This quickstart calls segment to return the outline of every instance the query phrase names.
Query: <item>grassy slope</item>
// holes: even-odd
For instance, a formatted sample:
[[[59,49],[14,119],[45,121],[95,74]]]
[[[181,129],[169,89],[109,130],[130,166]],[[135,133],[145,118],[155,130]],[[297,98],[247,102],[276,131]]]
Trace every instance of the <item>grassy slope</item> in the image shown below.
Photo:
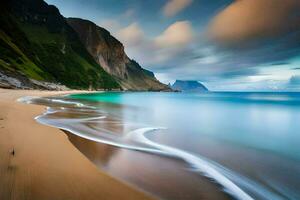
[[[27,42],[25,36],[20,31],[17,27],[15,22],[13,21],[11,16],[7,15],[3,18],[1,14],[0,21],[1,25],[0,36],[0,68],[3,70],[13,72],[21,72],[27,76],[27,77],[32,78],[38,80],[52,79],[51,75],[44,72],[24,54],[22,50],[22,46],[18,46],[16,43],[20,44],[20,40],[24,46]]]
[[[30,6],[30,12],[33,16],[44,17],[42,21],[35,18],[25,21],[23,17],[28,15],[27,13],[23,14],[23,10],[16,14],[7,11],[1,12],[0,17],[1,28],[0,31],[0,68],[7,71],[24,73],[27,77],[39,80],[59,82],[71,88],[87,88],[91,86],[94,88],[119,88],[118,83],[97,64],[85,49],[77,37],[76,33],[65,23],[63,18],[58,12],[42,13],[36,13]],[[46,12],[48,8],[46,4],[36,1],[41,4]],[[28,3],[29,1],[21,2],[22,3]]]

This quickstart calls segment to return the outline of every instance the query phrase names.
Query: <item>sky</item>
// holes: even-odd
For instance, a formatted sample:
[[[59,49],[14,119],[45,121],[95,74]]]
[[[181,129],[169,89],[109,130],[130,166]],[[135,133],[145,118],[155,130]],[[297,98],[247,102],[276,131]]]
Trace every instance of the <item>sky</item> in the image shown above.
[[[47,3],[57,6],[62,14],[66,17],[77,17],[89,20],[106,29],[124,44],[127,55],[138,62],[145,68],[154,72],[157,78],[164,83],[172,83],[176,80],[195,80],[201,82],[211,90],[220,91],[300,91],[300,0],[294,0],[46,0]]]

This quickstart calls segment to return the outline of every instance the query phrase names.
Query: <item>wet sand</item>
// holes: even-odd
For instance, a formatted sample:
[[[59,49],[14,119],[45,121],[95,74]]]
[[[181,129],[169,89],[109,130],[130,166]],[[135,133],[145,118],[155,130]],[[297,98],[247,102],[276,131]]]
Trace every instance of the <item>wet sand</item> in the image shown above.
[[[119,148],[85,139],[70,133],[66,132],[71,142],[99,168],[112,175],[131,184],[155,195],[158,199],[177,200],[227,200],[232,199],[228,194],[224,193],[218,185],[200,174],[193,173],[187,163],[179,159],[162,156]]]
[[[57,129],[39,124],[34,120],[34,117],[44,112],[45,107],[34,105],[26,105],[15,101],[22,96],[45,96],[63,94],[67,92],[48,92],[36,91],[8,90],[0,89],[0,193],[0,199],[7,200],[11,199],[18,200],[28,199],[33,200],[73,199],[71,200],[82,199],[96,200],[103,199],[128,199],[132,200],[137,199],[141,200],[146,199],[152,199],[147,195],[134,189],[130,186],[113,178],[100,170],[72,145],[67,136]]]

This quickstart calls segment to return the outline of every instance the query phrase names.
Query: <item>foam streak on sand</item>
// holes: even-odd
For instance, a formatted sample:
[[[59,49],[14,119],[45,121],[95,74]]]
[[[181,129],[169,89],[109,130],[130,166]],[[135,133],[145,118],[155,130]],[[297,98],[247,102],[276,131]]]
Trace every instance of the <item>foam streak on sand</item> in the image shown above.
[[[169,153],[180,158],[184,160],[188,163],[193,167],[198,170],[206,176],[210,178],[211,178],[224,187],[225,191],[226,191],[233,196],[239,199],[244,200],[253,200],[253,198],[251,197],[218,171],[211,166],[211,164],[204,160],[185,151],[164,145],[156,143],[150,140],[145,137],[145,133],[152,131],[154,131],[159,129],[161,128],[144,128],[136,130],[134,133],[133,131],[135,137],[133,138],[138,138],[138,140]]]
[[[116,137],[111,134],[107,133],[102,133],[102,137],[98,137],[94,135],[86,133],[82,133],[71,127],[71,125],[68,129],[67,127],[63,125],[58,125],[61,124],[56,121],[58,120],[50,120],[48,119],[46,120],[42,117],[46,115],[46,112],[44,115],[38,116],[35,118],[39,123],[50,126],[58,128],[72,133],[80,137],[97,142],[114,146],[127,149],[141,151],[145,152],[158,154],[163,155],[171,156],[171,155],[157,149],[150,148],[134,145],[129,145],[125,143],[121,142],[120,138]],[[96,119],[96,117],[92,117],[94,118],[87,118],[79,120],[77,119],[63,119],[63,121],[71,124],[72,123],[94,120]],[[107,117],[103,116],[102,117],[98,117],[97,119],[103,119]]]
[[[78,119],[74,118],[59,118],[51,119],[46,115],[56,112],[68,112],[71,108],[60,107],[59,109],[49,108],[47,112],[40,116],[36,117],[36,120],[41,123],[62,129],[70,132],[78,136],[89,140],[132,150],[140,151],[174,157],[181,159],[188,163],[193,169],[195,171],[213,180],[217,183],[222,186],[223,190],[235,198],[241,200],[251,200],[255,199],[247,192],[251,192],[257,198],[265,200],[281,200],[281,197],[273,193],[257,183],[230,170],[206,158],[172,147],[154,142],[150,140],[145,136],[147,133],[165,129],[166,128],[157,128],[153,127],[139,128],[128,133],[122,136],[111,134],[103,129],[100,133],[90,127],[85,126],[82,122],[92,121],[105,119],[106,117],[98,110],[96,116],[84,115],[87,117]],[[87,109],[92,109],[91,107],[77,102],[69,102],[62,100],[56,100],[50,99],[51,102],[68,105],[71,104],[81,108],[76,111]],[[78,130],[78,121],[82,128]],[[25,98],[27,102],[30,99]]]
[[[203,174],[203,175],[212,179],[221,185],[224,189],[224,191],[228,193],[234,197],[241,200],[253,200],[253,198],[244,191],[231,180],[232,179],[236,182],[253,192],[262,199],[271,200],[282,200],[282,198],[271,192],[254,182],[231,171],[220,165],[198,155],[194,155],[188,152],[175,148],[165,145],[159,144],[148,139],[145,135],[147,133],[163,129],[166,128],[142,128],[131,132],[130,136],[134,139],[152,146],[165,152],[168,154],[182,159],[188,163],[197,171]]]

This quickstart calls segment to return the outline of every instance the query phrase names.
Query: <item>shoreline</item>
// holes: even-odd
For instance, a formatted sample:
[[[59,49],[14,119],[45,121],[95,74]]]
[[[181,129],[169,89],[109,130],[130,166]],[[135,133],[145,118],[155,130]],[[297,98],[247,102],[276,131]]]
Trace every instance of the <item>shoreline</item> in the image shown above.
[[[173,153],[171,157],[163,155],[159,153],[146,153],[142,147],[127,145],[113,138],[106,138],[105,133],[109,132],[123,136],[136,131],[137,136],[147,134],[144,129],[140,126],[126,124],[118,114],[113,111],[116,109],[122,113],[126,113],[126,105],[122,105],[105,103],[101,106],[79,100],[82,98],[69,99],[63,100],[58,99],[55,103],[51,101],[33,100],[32,104],[41,104],[50,106],[49,112],[37,119],[40,123],[59,128],[65,131],[76,148],[80,150],[84,155],[100,169],[113,176],[147,192],[153,194],[160,199],[184,199],[188,197],[191,199],[229,199],[229,195],[221,189],[219,185],[211,181],[205,176],[185,169],[191,167],[184,157],[189,157],[193,155],[184,156],[180,156],[172,150]],[[84,109],[85,106],[90,107],[97,111],[96,113]],[[78,106],[83,107],[82,111],[75,109]],[[62,105],[64,109],[55,108]],[[179,191],[174,188],[181,188]],[[97,118],[99,121],[93,121]]]
[[[17,99],[26,96],[45,96],[60,95],[72,93],[81,93],[89,91],[48,91],[26,90],[16,90],[0,89],[0,181],[0,199],[56,199],[87,199],[91,200],[95,199],[127,199],[134,200],[153,199],[146,194],[108,175],[104,172],[100,170],[81,153],[70,141],[67,135],[58,129],[40,124],[33,119],[44,112],[45,106],[26,104],[17,101]]]

